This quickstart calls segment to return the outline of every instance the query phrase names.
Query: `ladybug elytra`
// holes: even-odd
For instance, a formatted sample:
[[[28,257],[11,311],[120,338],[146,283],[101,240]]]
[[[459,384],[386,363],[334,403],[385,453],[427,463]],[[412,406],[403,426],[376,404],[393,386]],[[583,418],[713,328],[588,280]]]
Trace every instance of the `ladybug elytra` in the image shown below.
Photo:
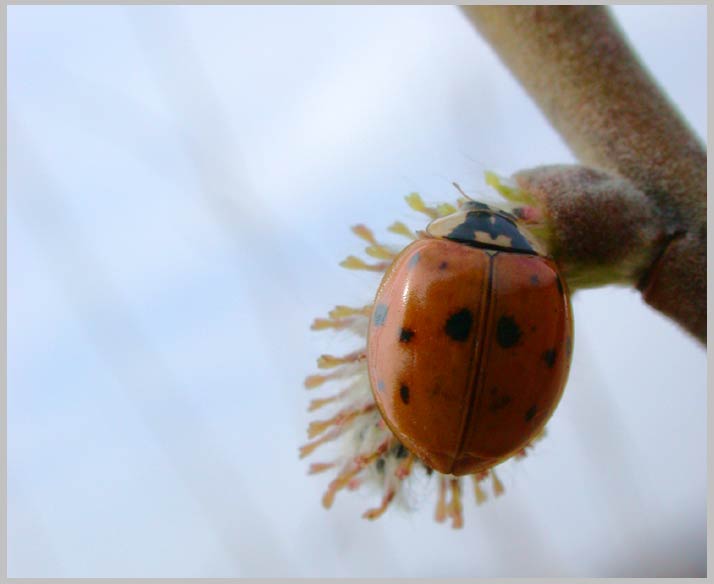
[[[523,449],[541,431],[560,400],[569,370],[572,338],[572,318],[568,292],[553,260],[546,256],[536,240],[510,213],[470,200],[456,213],[432,221],[422,237],[405,248],[394,261],[379,286],[368,328],[367,361],[372,392],[384,420],[402,444],[428,466],[444,474],[461,475],[485,471]]]

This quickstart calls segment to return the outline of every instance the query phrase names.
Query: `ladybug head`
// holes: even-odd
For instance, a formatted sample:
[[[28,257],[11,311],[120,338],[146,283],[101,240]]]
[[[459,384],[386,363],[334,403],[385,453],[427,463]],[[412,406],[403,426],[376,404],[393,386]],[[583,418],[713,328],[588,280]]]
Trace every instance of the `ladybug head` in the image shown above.
[[[427,233],[433,237],[448,239],[470,246],[498,250],[539,255],[544,255],[542,246],[532,234],[520,224],[515,216],[508,212],[473,200],[465,202],[458,211],[450,215],[433,220],[426,229]]]

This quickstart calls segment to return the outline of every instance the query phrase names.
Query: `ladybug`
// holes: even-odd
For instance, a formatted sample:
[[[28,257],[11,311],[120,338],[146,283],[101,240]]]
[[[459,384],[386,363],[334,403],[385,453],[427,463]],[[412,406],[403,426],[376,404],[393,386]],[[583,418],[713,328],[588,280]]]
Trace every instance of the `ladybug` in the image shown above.
[[[524,449],[542,430],[560,400],[569,371],[572,340],[572,317],[568,292],[554,261],[544,253],[537,240],[509,213],[475,201],[468,201],[454,214],[433,220],[419,239],[403,249],[385,274],[376,295],[368,330],[367,359],[370,384],[377,405],[387,425],[403,445],[429,467],[449,476],[483,472]]]

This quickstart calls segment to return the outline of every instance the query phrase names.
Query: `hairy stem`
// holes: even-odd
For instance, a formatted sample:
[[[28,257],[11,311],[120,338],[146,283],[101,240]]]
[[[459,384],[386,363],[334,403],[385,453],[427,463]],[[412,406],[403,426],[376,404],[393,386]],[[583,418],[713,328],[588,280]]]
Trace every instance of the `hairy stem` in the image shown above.
[[[606,170],[625,178],[652,200],[672,239],[654,262],[639,286],[648,303],[680,324],[706,344],[706,153],[703,146],[636,57],[606,8],[594,6],[463,6],[463,12],[492,46],[583,163]]]

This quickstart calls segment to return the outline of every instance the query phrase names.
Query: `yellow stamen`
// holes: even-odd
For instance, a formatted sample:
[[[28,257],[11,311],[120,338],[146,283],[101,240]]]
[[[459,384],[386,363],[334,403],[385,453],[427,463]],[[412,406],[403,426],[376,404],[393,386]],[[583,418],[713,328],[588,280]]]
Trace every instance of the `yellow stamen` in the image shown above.
[[[435,513],[435,520],[440,523],[445,521],[447,515],[446,500],[446,478],[443,476],[439,476],[438,494],[438,498]]]
[[[391,260],[397,255],[385,246],[377,241],[372,231],[364,225],[357,225],[352,227],[352,230],[357,236],[371,244],[365,250],[367,254],[378,259]]]
[[[487,500],[487,495],[485,491],[481,488],[480,481],[476,475],[472,475],[473,482],[476,501],[476,505],[480,505]]]
[[[329,432],[318,439],[305,445],[301,446],[299,450],[301,459],[307,456],[312,452],[319,446],[327,442],[331,441],[335,439],[341,435],[343,431],[343,427],[336,427]]]
[[[352,468],[348,468],[344,470],[330,484],[322,499],[323,506],[327,508],[331,507],[337,492],[343,488],[360,472],[369,464],[381,456],[387,449],[389,444],[389,440],[385,440],[379,447],[369,454],[357,456],[353,461]]]
[[[368,317],[371,315],[372,305],[370,304],[359,308],[355,308],[342,305],[337,306],[327,315],[332,319],[339,319],[350,316],[364,316]]]
[[[316,374],[308,376],[304,382],[304,386],[308,389],[312,389],[320,386],[326,382],[337,379],[353,377],[360,372],[359,358],[351,362],[347,362],[333,368],[332,372],[328,374]]]
[[[326,420],[320,420],[311,422],[308,427],[308,438],[313,438],[327,430],[331,426],[340,426],[345,427],[352,422],[358,417],[376,409],[376,404],[372,402],[358,409],[341,411],[331,418]]]
[[[345,329],[352,325],[354,318],[338,319],[332,319],[316,318],[313,322],[311,326],[311,330],[322,330],[332,328],[339,330]]]
[[[323,496],[322,503],[324,507],[329,509],[332,505],[337,492],[346,486],[354,476],[362,470],[362,468],[355,467],[342,473],[330,483],[327,490]]]
[[[394,474],[398,479],[402,480],[406,478],[410,473],[413,465],[414,459],[413,455],[410,452],[407,457],[402,461],[396,469]]]
[[[380,272],[384,272],[388,268],[389,264],[388,262],[381,262],[377,264],[368,264],[359,258],[353,256],[349,256],[339,264],[341,266],[348,269],[362,270]]]
[[[317,474],[323,472],[332,468],[336,466],[336,462],[331,462],[327,463],[313,463],[310,465],[308,473],[311,474]]]
[[[522,202],[533,203],[533,198],[524,191],[516,187],[512,187],[503,183],[500,177],[495,173],[491,171],[487,171],[484,173],[485,181],[487,184],[495,189],[506,199],[513,202],[524,203]]]
[[[457,209],[452,205],[447,203],[444,203],[437,205],[436,210],[440,217],[448,216],[456,212]]]
[[[495,496],[497,497],[503,494],[505,489],[503,485],[496,474],[493,468],[490,473],[492,480],[492,489]]]
[[[388,227],[388,231],[412,239],[416,239],[416,236],[413,231],[408,228],[404,223],[397,221]]]
[[[354,390],[355,384],[353,383],[343,389],[337,393],[331,396],[324,398],[316,398],[311,401],[308,408],[308,411],[314,411],[321,408],[330,403],[332,403],[341,399]]]
[[[422,213],[426,215],[432,219],[436,219],[439,215],[436,209],[431,207],[426,206],[420,195],[417,193],[412,193],[405,197],[406,202],[409,206],[416,211]]]
[[[304,386],[308,389],[312,389],[321,385],[331,377],[327,375],[320,375],[314,374],[316,375],[311,375],[306,378],[304,382]]]
[[[366,248],[365,251],[368,255],[377,259],[390,260],[394,259],[397,254],[384,246],[380,244],[376,244]]]
[[[449,506],[449,515],[452,520],[452,528],[458,529],[463,527],[463,520],[461,500],[461,494],[460,479],[450,479],[451,493],[451,500]]]
[[[363,351],[356,351],[341,357],[324,354],[319,357],[317,361],[318,368],[323,369],[330,369],[344,364],[357,362],[367,357]]]
[[[351,228],[354,234],[371,244],[377,244],[373,232],[369,228],[364,225],[360,224],[361,225],[356,225]]]
[[[308,411],[314,411],[323,407],[328,404],[338,400],[345,395],[342,392],[330,397],[319,399],[312,399],[308,407]]]
[[[392,488],[389,488],[386,492],[383,498],[379,507],[370,509],[363,514],[363,518],[374,520],[381,516],[385,511],[389,505],[396,495],[396,491]]]
[[[349,481],[346,487],[348,490],[352,490],[352,491],[357,489],[363,484],[363,480],[361,478],[357,477]]]

